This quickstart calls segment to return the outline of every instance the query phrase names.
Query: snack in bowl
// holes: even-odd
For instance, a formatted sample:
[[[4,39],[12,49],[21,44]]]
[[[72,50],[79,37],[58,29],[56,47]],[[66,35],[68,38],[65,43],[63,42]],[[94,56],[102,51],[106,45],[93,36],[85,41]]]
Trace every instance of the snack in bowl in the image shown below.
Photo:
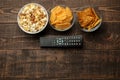
[[[39,4],[35,3],[28,3],[30,4],[26,4],[23,8],[22,7],[18,14],[17,20],[18,22],[19,27],[25,32],[31,34],[35,34],[40,32],[47,26],[48,20],[48,14],[45,8]]]
[[[71,28],[74,22],[73,21],[73,14],[70,8],[69,7],[57,6],[53,8],[50,12],[50,24],[53,26],[51,27],[55,27],[53,28],[59,31],[65,31]]]
[[[79,11],[77,12],[77,16],[78,16],[78,21],[81,26],[84,29],[84,32],[86,30],[88,33],[89,31],[95,31],[97,28],[94,27],[99,27],[100,25],[97,24],[100,24],[101,23],[102,19],[98,16],[98,14],[95,12],[94,8],[88,7],[84,9],[82,11]],[[98,26],[97,25],[98,25]],[[95,29],[94,28],[95,28]]]

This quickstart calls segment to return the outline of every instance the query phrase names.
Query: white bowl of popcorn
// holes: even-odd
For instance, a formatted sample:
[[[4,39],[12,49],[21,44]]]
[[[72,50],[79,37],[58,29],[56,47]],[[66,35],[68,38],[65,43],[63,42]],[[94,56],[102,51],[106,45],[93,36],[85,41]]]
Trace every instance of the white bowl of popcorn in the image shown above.
[[[18,24],[21,29],[22,30],[27,33],[30,34],[35,34],[40,32],[44,30],[48,23],[48,15],[47,11],[42,5],[35,3],[31,3],[24,5],[20,10],[18,14],[17,19]]]

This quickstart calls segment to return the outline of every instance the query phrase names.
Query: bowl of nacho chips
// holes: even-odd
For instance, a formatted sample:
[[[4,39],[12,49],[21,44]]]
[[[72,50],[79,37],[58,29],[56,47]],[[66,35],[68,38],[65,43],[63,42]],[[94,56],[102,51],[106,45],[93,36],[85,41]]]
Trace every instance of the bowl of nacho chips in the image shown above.
[[[87,6],[86,7],[82,7],[78,9],[80,10],[77,10],[77,18],[78,22],[80,25],[81,30],[87,32],[92,32],[98,29],[101,25],[102,21],[102,17],[100,13],[100,11],[97,11],[99,10],[95,7]]]
[[[52,28],[58,31],[67,31],[68,30],[74,25],[75,19],[74,15],[72,11],[69,7],[62,5],[57,5],[59,6],[55,6],[55,7],[51,9],[49,15],[50,13],[49,22]]]

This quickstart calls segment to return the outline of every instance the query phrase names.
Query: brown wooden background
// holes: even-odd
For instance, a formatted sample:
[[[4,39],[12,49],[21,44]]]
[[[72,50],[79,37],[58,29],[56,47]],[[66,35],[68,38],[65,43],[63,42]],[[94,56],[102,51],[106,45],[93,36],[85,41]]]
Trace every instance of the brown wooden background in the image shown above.
[[[91,80],[99,79],[103,79],[108,80],[106,79],[116,80],[120,79],[120,1],[118,0],[0,0],[0,80],[74,80],[93,79]],[[66,5],[72,8],[73,11],[76,11],[77,8],[88,5],[93,5],[97,7],[102,13],[103,18],[103,22],[101,28],[98,30],[92,33],[88,33],[82,32],[79,28],[79,26],[76,22],[72,29],[66,32],[62,32],[62,33],[55,31],[48,25],[46,29],[43,32],[36,35],[30,35],[26,34],[20,30],[17,24],[16,18],[19,10],[22,6],[30,2],[34,2],[42,4],[47,10],[48,10],[56,5]],[[83,48],[40,48],[39,43],[39,37],[42,36],[66,35],[76,35],[79,34],[83,35],[84,41],[84,43]]]

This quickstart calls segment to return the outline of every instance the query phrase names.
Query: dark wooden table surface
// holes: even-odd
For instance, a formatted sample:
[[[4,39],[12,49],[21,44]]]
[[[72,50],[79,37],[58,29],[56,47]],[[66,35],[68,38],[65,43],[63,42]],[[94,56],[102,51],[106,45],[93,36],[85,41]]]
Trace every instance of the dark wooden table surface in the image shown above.
[[[120,79],[120,1],[118,0],[0,0],[0,80],[72,80],[91,79],[95,80],[96,79],[103,79],[108,80],[106,79],[116,80]],[[48,25],[46,29],[41,33],[34,35],[29,35],[20,30],[17,24],[16,18],[19,10],[22,6],[30,2],[34,2],[42,4],[47,10],[57,5],[66,5],[70,7],[75,12],[77,8],[88,5],[93,5],[97,7],[102,13],[103,18],[103,22],[100,28],[96,31],[92,33],[88,33],[82,32],[79,28],[79,26],[76,22],[72,29],[66,32],[61,32],[61,33],[54,30]],[[83,35],[84,41],[84,43],[83,48],[40,48],[39,41],[39,37],[42,36],[66,35],[76,35],[78,34]]]

